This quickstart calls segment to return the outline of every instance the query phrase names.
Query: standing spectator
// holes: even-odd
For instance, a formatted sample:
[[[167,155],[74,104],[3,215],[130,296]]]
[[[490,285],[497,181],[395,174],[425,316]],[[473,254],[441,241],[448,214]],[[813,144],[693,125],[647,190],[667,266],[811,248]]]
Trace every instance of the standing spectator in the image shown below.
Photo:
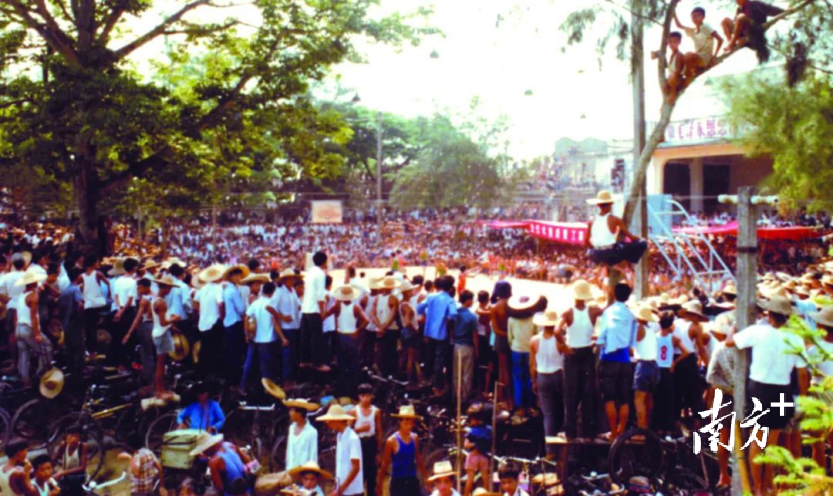
[[[434,388],[439,391],[445,387],[444,371],[448,361],[449,338],[448,327],[449,321],[455,318],[457,311],[457,307],[449,292],[454,290],[453,278],[442,277],[437,280],[436,284],[439,291],[434,295],[418,305],[418,314],[425,316],[425,326],[424,337],[428,339],[427,348],[434,358],[433,376]]]
[[[465,290],[460,295],[460,307],[457,311],[454,328],[454,355],[453,370],[454,392],[460,391],[460,401],[464,404],[470,399],[473,388],[474,369],[478,347],[477,318],[471,310],[474,296],[471,291]]]
[[[260,369],[261,379],[276,380],[275,364],[280,362],[277,354],[276,339],[280,337],[281,349],[285,349],[289,344],[279,324],[280,316],[276,310],[270,306],[270,302],[276,290],[274,282],[267,282],[262,289],[262,294],[250,305],[246,311],[247,318],[253,320],[254,326],[254,333],[247,333],[248,349],[240,385],[241,390],[245,390],[252,366],[257,363]]]
[[[392,465],[388,494],[400,496],[419,496],[423,495],[418,477],[418,473],[426,479],[426,470],[422,459],[419,438],[413,431],[416,422],[422,418],[416,414],[412,406],[401,406],[398,413],[391,416],[398,419],[399,429],[385,441],[384,448],[381,458],[381,463],[377,478],[377,491],[376,496],[382,496],[383,481],[388,469]]]
[[[527,411],[532,405],[532,386],[530,374],[530,341],[536,331],[532,318],[539,301],[529,296],[514,296],[509,302],[509,308],[518,315],[509,318],[507,327],[509,344],[512,358],[512,379],[514,398],[514,405],[517,416],[523,418],[527,415]]]
[[[306,463],[318,461],[318,432],[309,422],[307,418],[308,413],[316,411],[320,405],[300,399],[284,401],[284,405],[289,409],[289,417],[291,422],[287,439],[285,467],[287,471]]]
[[[239,286],[241,279],[247,275],[248,269],[243,265],[231,267],[226,273],[226,281],[222,288],[224,313],[223,317],[224,339],[223,353],[225,357],[225,372],[224,376],[229,384],[239,384],[243,365],[243,358],[246,354],[246,341],[243,322],[246,312],[246,305],[241,294]]]
[[[638,427],[648,430],[653,394],[659,381],[660,372],[657,363],[657,324],[659,320],[653,313],[651,308],[643,304],[638,309],[636,315],[638,325],[634,354],[637,360],[634,372],[634,405],[636,409]]]
[[[94,354],[97,350],[97,331],[102,312],[106,305],[106,300],[102,292],[102,284],[109,287],[109,281],[98,270],[98,260],[96,256],[92,254],[88,254],[84,259],[84,272],[82,276],[82,286],[84,302],[84,315],[86,346],[89,353]]]
[[[301,303],[296,291],[298,277],[293,269],[286,269],[271,278],[278,280],[276,290],[270,301],[269,306],[276,309],[280,316],[279,324],[284,335],[289,342],[289,346],[283,347],[282,352],[282,380],[291,383],[297,376],[296,369],[299,365],[301,312]]]
[[[220,264],[215,264],[200,272],[198,278],[206,284],[199,289],[194,298],[199,314],[198,329],[200,333],[199,343],[200,349],[197,359],[197,370],[202,377],[214,376],[217,372],[218,364],[222,363],[223,323],[220,317],[223,313],[224,301],[222,287],[218,284],[227,270],[225,266]]]
[[[339,404],[333,404],[328,410],[327,414],[318,418],[319,421],[325,422],[328,427],[337,433],[336,460],[336,477],[337,487],[330,496],[358,496],[364,494],[362,467],[362,457],[361,442],[358,436],[349,426],[349,422],[354,418],[347,414]]]
[[[553,310],[537,314],[533,318],[533,324],[541,328],[543,332],[532,337],[530,341],[530,368],[533,390],[538,396],[544,425],[545,437],[555,437],[561,430],[564,420],[564,378],[562,349],[564,345],[559,340],[555,333],[555,328],[559,321],[559,314]],[[548,456],[555,456],[555,446],[547,443]]]
[[[363,384],[358,387],[358,394],[359,404],[348,413],[355,418],[354,429],[361,441],[362,455],[362,464],[365,483],[368,495],[376,495],[377,458],[382,448],[383,439],[382,416],[381,410],[372,404],[373,396],[373,387],[369,384]]]
[[[311,364],[324,371],[324,358],[321,352],[320,342],[323,329],[323,317],[325,313],[326,291],[326,275],[324,271],[328,259],[326,253],[319,251],[313,255],[312,259],[314,266],[308,269],[304,279],[305,290],[301,307],[302,314],[301,327],[301,366]]]

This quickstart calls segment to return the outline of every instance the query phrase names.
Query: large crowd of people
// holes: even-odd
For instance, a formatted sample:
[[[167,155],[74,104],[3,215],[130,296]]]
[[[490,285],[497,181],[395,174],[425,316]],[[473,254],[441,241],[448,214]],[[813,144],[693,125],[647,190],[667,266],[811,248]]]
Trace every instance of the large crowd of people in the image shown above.
[[[0,302],[3,306],[2,353],[26,387],[34,384],[57,363],[76,374],[90,358],[105,352],[108,365],[124,370],[139,367],[144,383],[143,394],[166,402],[175,396],[164,373],[184,340],[195,350],[187,360],[202,380],[217,379],[243,397],[264,389],[278,398],[310,370],[332,379],[335,401],[323,416],[307,418],[321,407],[309,398],[284,398],[290,413],[285,469],[298,488],[319,495],[326,486],[336,495],[380,494],[457,494],[450,484],[456,473],[442,462],[426,468],[413,425],[420,418],[411,406],[374,403],[372,388],[362,382],[362,369],[417,384],[429,384],[438,400],[465,405],[468,423],[465,496],[491,491],[490,437],[484,405],[507,410],[517,424],[541,417],[545,437],[577,444],[598,436],[613,442],[632,425],[671,435],[683,424],[700,427],[699,415],[716,395],[732,395],[730,348],[752,349],[749,392],[765,404],[806,393],[808,384],[821,381],[789,348],[809,345],[782,332],[793,314],[824,330],[833,327],[830,302],[833,297],[833,266],[825,262],[827,244],[816,240],[764,247],[758,323],[746,329],[735,328],[736,285],[727,277],[708,289],[672,277],[645,243],[651,264],[653,297],[636,302],[626,281],[608,289],[607,272],[590,263],[584,247],[538,246],[518,230],[493,231],[481,225],[411,218],[386,222],[382,243],[373,242],[375,224],[361,221],[335,225],[225,221],[215,230],[196,224],[170,225],[163,236],[138,239],[129,226],[116,225],[112,230],[113,258],[75,250],[69,230],[49,223],[10,228],[0,239]],[[176,424],[202,431],[191,456],[205,459],[219,494],[247,494],[256,465],[246,452],[222,438],[224,413],[205,388],[195,403],[180,410]],[[57,480],[77,474],[85,456],[72,428],[61,458],[27,457],[27,443],[15,441],[6,444],[7,461],[0,469],[0,492],[5,495],[58,494]],[[134,435],[123,458],[130,463],[134,494],[150,494],[165,470],[155,455]],[[769,429],[770,441],[800,451],[800,426],[787,415],[764,414],[758,422]],[[513,287],[513,276],[569,285],[568,309],[556,311],[552,294],[530,294]],[[520,495],[518,466],[508,462],[497,467],[501,494]],[[337,446],[334,467],[318,466],[320,429],[332,429]],[[772,474],[753,461],[752,474],[757,495],[772,490]],[[833,370],[828,340],[806,348],[824,359],[813,372]],[[474,271],[495,278],[493,290],[474,292],[466,286]],[[714,240],[719,252],[734,265],[734,239]],[[730,483],[727,453],[720,452],[720,486]],[[396,418],[399,430],[385,438],[381,418]],[[407,277],[406,266],[437,267],[431,280],[417,270]],[[361,267],[385,267],[384,277],[366,277]],[[815,445],[816,459],[825,464],[824,444]],[[602,227],[589,227],[592,236],[609,237]],[[345,268],[345,277],[333,278],[332,268]],[[502,384],[497,397],[491,395],[495,380]],[[556,456],[551,443],[546,456]]]

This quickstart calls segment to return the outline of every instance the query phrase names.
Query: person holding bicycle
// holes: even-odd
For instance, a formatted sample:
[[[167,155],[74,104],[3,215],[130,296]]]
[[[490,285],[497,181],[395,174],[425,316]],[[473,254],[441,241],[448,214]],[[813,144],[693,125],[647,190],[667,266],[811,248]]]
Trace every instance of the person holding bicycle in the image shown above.
[[[177,423],[180,429],[187,428],[208,431],[214,433],[218,432],[223,428],[226,418],[219,404],[216,400],[210,399],[207,385],[204,383],[199,383],[194,388],[197,395],[197,400],[180,411],[177,416]]]

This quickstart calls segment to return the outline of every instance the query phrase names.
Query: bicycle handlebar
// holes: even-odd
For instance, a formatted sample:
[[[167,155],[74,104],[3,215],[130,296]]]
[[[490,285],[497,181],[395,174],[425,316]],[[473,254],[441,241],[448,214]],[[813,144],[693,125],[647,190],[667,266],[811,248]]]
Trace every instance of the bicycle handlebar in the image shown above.
[[[99,489],[111,486],[119,483],[125,480],[127,476],[127,471],[124,471],[121,476],[115,479],[99,484],[94,481],[90,481],[89,485],[85,484],[82,484],[83,489],[87,492],[94,492]]]
[[[256,405],[250,406],[245,403],[241,402],[238,407],[239,410],[246,411],[259,411],[270,412],[275,410],[276,406],[274,403],[269,406],[262,406]]]

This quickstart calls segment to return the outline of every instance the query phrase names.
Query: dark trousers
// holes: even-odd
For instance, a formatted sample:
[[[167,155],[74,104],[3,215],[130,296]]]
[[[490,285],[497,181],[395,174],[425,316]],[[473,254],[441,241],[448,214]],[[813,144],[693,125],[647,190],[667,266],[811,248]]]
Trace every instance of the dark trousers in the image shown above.
[[[253,342],[248,344],[247,354],[240,382],[240,387],[245,388],[250,377],[251,369],[255,366],[259,367],[260,377],[275,381],[275,366],[277,357],[274,351],[278,345],[276,342],[266,343],[255,343]]]
[[[229,384],[238,384],[240,381],[244,361],[247,356],[247,348],[243,326],[243,322],[240,321],[228,327],[224,327],[224,344],[223,351],[225,358],[225,368],[224,375]]]
[[[283,333],[290,345],[282,348],[282,358],[282,381],[288,381],[296,379],[296,372],[299,361],[299,329],[283,329]]]
[[[224,366],[223,355],[224,329],[222,323],[219,319],[210,330],[200,332],[199,340],[200,344],[200,349],[197,370],[202,377],[218,377]]]
[[[428,351],[433,357],[433,384],[438,389],[442,389],[445,385],[449,383],[447,376],[451,374],[451,368],[449,365],[451,361],[451,347],[447,340],[440,341],[429,338],[427,343]]]
[[[124,312],[118,322],[113,321],[113,325],[110,326],[112,336],[110,356],[108,358],[108,362],[114,365],[129,365],[133,358],[133,349],[135,346],[136,341],[134,337],[125,345],[122,344],[122,340],[131,326],[136,316],[136,307],[128,307]]]
[[[338,334],[339,341],[338,350],[338,362],[337,395],[341,397],[355,397],[358,384],[360,363],[359,356],[359,348],[357,339],[351,335],[342,334]]]
[[[537,374],[537,379],[538,397],[543,418],[545,436],[556,436],[563,426],[564,420],[564,388],[563,390],[564,377],[563,370],[559,370],[554,373],[541,373]],[[555,445],[547,444],[547,450],[549,454],[556,454]]]
[[[91,354],[95,354],[100,348],[98,344],[97,333],[102,308],[90,308],[84,310],[83,316],[85,336],[85,343],[87,351]]]
[[[378,450],[377,439],[375,435],[368,438],[361,438],[362,458],[362,468],[366,489],[367,495],[376,495],[376,490],[377,470],[376,459]],[[391,495],[396,494],[391,492]]]
[[[674,376],[670,368],[660,368],[660,379],[655,389],[653,396],[653,409],[651,413],[651,429],[659,431],[673,431],[676,421],[679,417],[679,411],[676,405]]]
[[[423,494],[418,477],[390,477],[389,494],[399,496],[422,496]]]
[[[311,363],[317,366],[324,365],[323,358],[321,350],[317,346],[320,342],[323,329],[323,323],[319,313],[303,313],[301,323],[301,344],[300,357],[301,363]]]
[[[377,333],[375,332],[364,330],[360,335],[359,348],[360,360],[362,367],[371,367],[374,365],[376,344],[377,342]]]
[[[68,370],[79,378],[83,369],[85,348],[84,345],[84,329],[81,313],[75,312],[70,318],[66,329],[64,329],[66,358]]]
[[[679,417],[681,411],[690,409],[692,415],[697,415],[697,412],[705,410],[703,403],[703,387],[698,368],[696,353],[692,353],[685,358],[679,361],[676,365],[673,372],[674,378],[676,409],[676,417]]]
[[[328,332],[322,332],[319,338],[319,341],[316,347],[320,355],[321,363],[329,366],[333,361],[335,350],[337,346],[337,336],[335,331],[330,331]]]
[[[140,324],[136,331],[139,338],[142,369],[142,376],[149,384],[153,383],[157,356],[157,351],[152,336],[153,324],[151,320]]]
[[[564,379],[565,426],[566,436],[570,439],[577,437],[578,411],[581,407],[582,431],[583,437],[594,437],[596,429],[595,417],[596,413],[595,399],[597,395],[596,390],[596,372],[595,357],[592,347],[575,348],[572,354],[565,355]]]
[[[377,365],[383,376],[391,376],[397,374],[398,357],[397,350],[400,334],[400,330],[392,330],[388,329],[382,336],[378,338],[379,343],[377,349]]]

